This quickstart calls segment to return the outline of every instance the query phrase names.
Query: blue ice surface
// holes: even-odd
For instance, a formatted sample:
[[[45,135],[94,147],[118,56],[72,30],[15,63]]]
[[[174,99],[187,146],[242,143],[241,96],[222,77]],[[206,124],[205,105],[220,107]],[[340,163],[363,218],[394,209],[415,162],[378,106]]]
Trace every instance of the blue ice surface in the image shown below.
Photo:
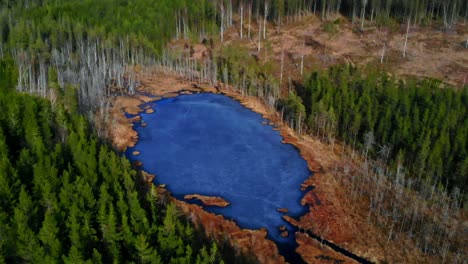
[[[151,114],[141,113],[142,122],[148,123],[146,127],[135,126],[139,136],[139,140],[134,148],[129,148],[125,154],[132,160],[139,160],[143,162],[143,170],[157,175],[154,183],[165,184],[175,197],[181,199],[187,194],[198,194],[222,197],[232,204],[225,208],[215,207],[205,207],[207,211],[223,215],[228,219],[234,220],[240,227],[254,229],[267,228],[270,239],[280,244],[295,248],[294,228],[281,218],[285,214],[278,212],[277,208],[287,208],[290,216],[297,217],[305,213],[306,208],[300,205],[300,200],[304,194],[300,188],[300,184],[311,175],[306,162],[299,154],[295,147],[281,142],[282,138],[278,131],[273,130],[272,126],[261,124],[266,120],[256,113],[246,108],[236,101],[224,95],[205,93],[200,93],[159,100],[150,104],[155,111]],[[285,225],[290,233],[288,238],[281,237],[279,227]],[[137,157],[130,154],[135,150],[141,151]]]

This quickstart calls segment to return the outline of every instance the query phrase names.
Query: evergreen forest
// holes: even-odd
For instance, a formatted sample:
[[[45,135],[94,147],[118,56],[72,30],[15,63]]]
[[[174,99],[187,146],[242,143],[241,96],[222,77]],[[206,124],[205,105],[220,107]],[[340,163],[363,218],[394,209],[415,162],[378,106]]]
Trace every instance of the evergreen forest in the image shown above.
[[[369,156],[383,161],[412,179],[415,185],[423,181],[438,186],[445,186],[451,189],[460,188],[462,193],[467,193],[468,179],[468,118],[468,90],[441,89],[441,82],[433,79],[397,81],[386,73],[373,69],[361,70],[351,66],[335,66],[326,71],[311,73],[297,90],[297,94],[291,94],[281,107],[285,107],[286,114],[297,119],[301,116],[310,133],[331,142],[336,137],[363,151],[365,158]]]
[[[135,94],[139,81],[130,69],[157,66],[191,79],[215,85],[222,81],[249,95],[257,96],[282,114],[282,118],[300,135],[307,134],[329,143],[341,142],[362,158],[365,164],[373,162],[372,170],[383,175],[402,189],[393,189],[370,201],[369,217],[380,214],[396,223],[401,220],[400,232],[409,232],[409,239],[418,240],[417,247],[445,259],[449,251],[464,256],[457,248],[461,242],[450,244],[450,238],[456,237],[449,221],[414,214],[400,208],[414,208],[392,201],[387,212],[374,204],[385,195],[395,195],[397,201],[409,190],[424,193],[426,198],[438,191],[446,196],[437,208],[456,218],[466,205],[468,193],[468,86],[453,87],[434,79],[399,78],[374,68],[342,65],[304,73],[304,78],[288,89],[272,74],[274,65],[261,62],[245,50],[225,45],[204,62],[191,61],[182,54],[168,53],[169,41],[178,40],[215,45],[223,42],[225,29],[239,26],[239,16],[243,21],[241,34],[250,34],[251,20],[259,25],[257,37],[267,21],[278,28],[313,14],[325,21],[337,13],[352,22],[356,30],[369,27],[394,29],[406,25],[434,27],[449,33],[457,23],[467,23],[468,1],[460,0],[159,0],[0,0],[0,263],[251,263],[250,257],[239,256],[229,243],[224,244],[207,237],[179,212],[173,203],[150,191],[130,162],[107,141],[105,127],[95,126],[108,118],[109,98],[123,94]],[[412,223],[428,224],[414,232]],[[388,240],[394,236],[393,225]]]
[[[27,95],[6,93],[3,89],[0,98],[0,106],[2,113],[0,120],[0,235],[0,263],[118,263],[123,262],[148,263],[223,263],[218,245],[206,238],[179,214],[174,205],[166,202],[149,192],[142,191],[143,186],[136,171],[132,169],[128,160],[118,155],[92,133],[84,117],[70,111],[62,104],[52,105],[47,100]]]

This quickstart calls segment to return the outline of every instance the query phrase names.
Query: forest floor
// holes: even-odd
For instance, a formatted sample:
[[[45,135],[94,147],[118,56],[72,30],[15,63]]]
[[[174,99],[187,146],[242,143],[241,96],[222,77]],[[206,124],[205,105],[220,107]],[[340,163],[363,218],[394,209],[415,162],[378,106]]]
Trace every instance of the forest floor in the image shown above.
[[[258,25],[252,24],[252,38],[240,40],[238,24],[226,31],[224,43],[215,42],[213,50],[203,44],[183,41],[171,42],[172,49],[193,49],[192,58],[199,60],[205,59],[210,52],[219,52],[225,46],[241,47],[257,58],[259,64],[267,62],[273,64],[272,73],[279,79],[281,58],[284,51],[284,78],[301,82],[300,65],[302,56],[304,56],[304,72],[326,68],[332,65],[344,62],[381,68],[399,76],[430,77],[440,79],[446,83],[461,87],[468,79],[468,49],[463,46],[468,37],[468,27],[460,25],[453,27],[451,31],[443,31],[433,27],[421,28],[410,27],[407,48],[407,56],[403,58],[403,48],[406,29],[404,25],[393,30],[371,28],[356,31],[351,23],[340,17],[336,17],[337,22],[332,25],[333,30],[325,29],[325,23],[314,17],[308,17],[300,21],[283,26],[279,31],[272,25],[268,24],[266,40],[261,39],[263,48],[258,52],[257,45],[258,37],[257,33]],[[389,240],[383,230],[367,221],[365,200],[361,204],[349,205],[349,199],[332,172],[341,159],[341,144],[335,144],[334,148],[313,137],[295,134],[293,130],[279,122],[279,115],[256,97],[247,97],[235,92],[228,87],[210,87],[192,83],[173,74],[156,69],[152,71],[147,71],[139,76],[140,85],[139,92],[159,96],[175,96],[180,90],[191,91],[221,92],[240,101],[244,105],[276,123],[279,127],[286,142],[296,145],[314,173],[303,185],[316,187],[304,196],[303,202],[309,206],[311,212],[300,218],[299,226],[304,229],[309,229],[318,235],[362,257],[374,262],[403,263],[431,263],[438,262],[430,256],[423,254],[411,241]],[[137,96],[121,96],[114,99],[110,121],[111,131],[109,137],[119,150],[133,145],[139,137],[132,127],[131,121],[125,117],[124,112],[135,114],[143,110],[138,105],[157,98],[139,95]],[[251,231],[237,229],[220,217],[207,213],[198,223],[210,222],[211,234],[223,234],[223,226],[226,222],[232,232],[230,237],[240,239],[246,248],[259,244],[254,250],[258,258],[264,263],[275,263],[276,252],[272,255],[272,245],[266,241],[264,234],[255,234]],[[304,234],[298,232],[296,236],[299,246],[297,250],[308,263],[331,263],[343,261],[350,264],[354,261],[326,247]],[[187,206],[181,203],[184,212],[199,211],[191,205]],[[384,63],[380,63],[383,44],[385,44]],[[247,28],[243,27],[244,36],[247,36]]]

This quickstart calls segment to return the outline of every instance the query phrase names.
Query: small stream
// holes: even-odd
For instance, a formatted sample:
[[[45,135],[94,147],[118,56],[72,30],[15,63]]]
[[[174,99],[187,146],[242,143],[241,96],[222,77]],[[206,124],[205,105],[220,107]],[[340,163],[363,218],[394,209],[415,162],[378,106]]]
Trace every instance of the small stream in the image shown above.
[[[362,264],[370,264],[374,263],[370,261],[351,252],[319,236],[308,230],[303,231],[310,237],[316,240],[322,244],[329,247],[335,251],[342,254],[347,257],[352,259]]]

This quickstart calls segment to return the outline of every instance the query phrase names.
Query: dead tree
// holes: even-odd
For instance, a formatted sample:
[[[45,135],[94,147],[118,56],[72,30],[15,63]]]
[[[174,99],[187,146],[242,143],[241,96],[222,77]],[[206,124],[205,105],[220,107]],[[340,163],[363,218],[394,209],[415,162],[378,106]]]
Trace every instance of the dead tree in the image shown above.
[[[243,37],[243,17],[244,5],[242,1],[240,3],[240,20],[241,18],[240,23],[240,38],[242,41]]]
[[[283,81],[283,77],[284,61],[284,51],[282,48],[281,57],[281,64],[280,69],[281,67],[280,74],[280,84],[281,86]]]
[[[407,57],[406,56],[407,43],[408,39],[410,24],[410,19],[408,19],[407,26],[406,34],[405,39],[403,53],[403,58]]]
[[[362,0],[361,15],[361,28],[365,27],[364,26],[365,18],[365,14],[367,2],[367,0]]]
[[[261,20],[257,20],[259,24],[258,37],[258,52],[260,52],[261,48]]]
[[[224,5],[222,2],[220,5],[221,18],[220,31],[220,37],[222,43],[224,40]]]
[[[384,43],[381,54],[380,63],[383,64],[385,54],[386,44]]]
[[[248,25],[248,37],[250,40],[251,36],[251,24],[252,8],[252,2],[250,2],[249,7]]]
[[[265,1],[264,14],[263,31],[263,39],[266,39],[266,34],[267,18],[268,14],[269,2],[267,1]]]
[[[305,39],[302,46],[301,58],[300,73],[302,77],[303,74],[304,61],[305,51]]]

